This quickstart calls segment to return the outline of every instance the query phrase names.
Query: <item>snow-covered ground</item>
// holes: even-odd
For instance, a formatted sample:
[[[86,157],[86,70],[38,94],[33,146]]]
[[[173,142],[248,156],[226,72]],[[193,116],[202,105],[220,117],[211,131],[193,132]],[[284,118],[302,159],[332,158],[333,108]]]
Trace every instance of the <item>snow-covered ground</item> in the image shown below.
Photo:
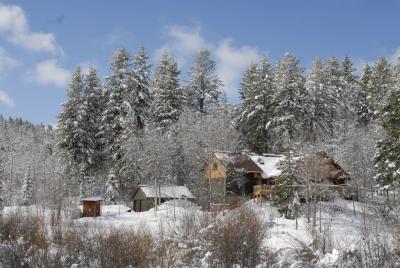
[[[108,205],[102,206],[100,217],[86,217],[75,220],[76,223],[85,224],[92,223],[98,226],[122,228],[144,228],[155,233],[157,232],[161,225],[167,225],[173,226],[176,221],[188,210],[200,212],[200,208],[188,201],[179,200],[177,201],[169,201],[157,206],[157,210],[153,208],[147,211],[141,212],[135,212],[125,205]]]
[[[94,218],[79,218],[72,221],[77,225],[95,226],[102,228],[144,228],[155,235],[157,235],[161,228],[173,230],[179,227],[180,219],[187,213],[203,213],[200,208],[192,203],[185,201],[169,201],[158,206],[157,210],[153,209],[145,212],[137,212],[131,211],[129,207],[122,205],[106,205],[102,207],[101,216]],[[339,255],[339,251],[356,248],[361,234],[363,230],[363,217],[361,204],[357,202],[342,200],[336,200],[334,201],[317,203],[317,215],[316,228],[326,233],[330,238],[332,245],[330,250],[324,254],[320,253],[319,261],[320,267],[326,267],[335,262]],[[260,206],[252,201],[243,204],[251,209],[262,218],[268,231],[263,244],[274,252],[283,252],[294,248],[299,241],[309,246],[313,241],[311,233],[312,225],[312,216],[310,224],[307,221],[307,210],[304,203],[301,214],[297,220],[297,229],[296,226],[296,220],[284,218],[270,202],[265,202]],[[46,216],[50,215],[50,210],[43,210],[37,207],[32,206],[30,207],[7,207],[3,210],[5,214],[11,213],[17,211],[34,214],[39,213]],[[219,217],[223,216],[219,213]],[[383,227],[381,231],[385,231]]]

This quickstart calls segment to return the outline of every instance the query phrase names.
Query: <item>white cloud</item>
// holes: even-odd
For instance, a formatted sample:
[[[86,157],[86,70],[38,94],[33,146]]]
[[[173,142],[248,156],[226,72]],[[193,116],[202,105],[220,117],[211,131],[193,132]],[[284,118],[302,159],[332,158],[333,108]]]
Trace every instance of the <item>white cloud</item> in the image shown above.
[[[18,65],[19,63],[18,61],[10,57],[4,49],[5,48],[0,47],[0,77],[7,71],[12,68]]]
[[[15,107],[15,102],[13,98],[11,97],[5,92],[1,90],[0,91],[0,103],[2,103],[10,107]]]
[[[44,85],[54,85],[59,87],[63,87],[67,84],[70,77],[70,71],[60,66],[56,59],[48,59],[50,60],[43,61],[37,64],[35,68],[34,76],[37,82]]]
[[[204,48],[212,49],[212,45],[206,42],[201,35],[201,30],[199,26],[193,27],[186,27],[175,25],[170,26],[166,27],[164,33],[168,40],[165,44],[156,51],[155,55],[155,59],[158,60],[162,54],[166,52],[170,54],[176,58],[180,67],[186,64],[188,57],[190,57],[196,52]]]
[[[130,42],[130,40],[134,37],[133,33],[120,28],[116,28],[104,36],[100,42],[96,41],[96,44],[100,44],[101,47],[113,46],[117,45],[118,46],[129,46]]]
[[[250,46],[246,46],[236,47],[232,45],[232,38],[227,38],[218,43],[211,43],[206,41],[202,36],[200,27],[197,25],[194,27],[188,27],[173,25],[165,28],[164,34],[167,38],[167,42],[156,51],[155,56],[156,61],[165,52],[167,52],[176,58],[181,69],[189,61],[191,62],[194,54],[204,48],[208,48],[216,58],[217,69],[217,73],[224,84],[224,88],[230,100],[235,100],[238,96],[239,81],[245,69],[251,62],[256,61],[260,58],[260,54],[257,48]]]
[[[208,46],[204,40],[200,33],[200,27],[192,28],[194,29],[175,25],[168,27],[167,35],[175,40],[172,44],[174,49],[183,53],[192,53],[200,50]]]
[[[249,46],[245,46],[237,47],[232,46],[232,40],[228,38],[222,41],[215,50],[215,54],[217,59],[217,72],[220,78],[224,84],[224,89],[230,99],[238,97],[238,92],[239,82],[241,78],[244,71],[249,64],[256,61],[260,58],[260,54],[257,48]]]
[[[399,63],[400,57],[400,47],[398,48],[397,48],[393,54],[389,57],[389,61],[394,64],[395,64]]]
[[[359,76],[361,76],[363,73],[364,68],[367,64],[371,66],[375,64],[377,62],[378,58],[372,59],[361,58],[357,58],[353,60],[353,64],[356,70],[355,69],[355,74]],[[386,55],[382,55],[378,57],[384,56],[387,60],[389,62],[393,64],[398,64],[400,60],[400,47],[399,47],[391,53],[386,53]]]
[[[14,44],[24,48],[32,51],[51,52],[53,53],[58,52],[62,53],[62,49],[57,45],[54,34],[53,33],[33,32],[30,29],[25,12],[18,6],[0,4],[0,34],[4,34],[9,41]]]
[[[372,65],[374,64],[374,61],[370,60],[368,60],[361,58],[357,58],[353,60],[353,66],[355,69],[355,70],[354,74],[358,76],[362,76],[363,72],[364,72],[364,68],[367,64],[371,66]]]
[[[79,65],[81,69],[82,74],[88,75],[90,71],[91,68],[96,68],[96,65],[88,61],[84,61],[84,62],[79,63]]]

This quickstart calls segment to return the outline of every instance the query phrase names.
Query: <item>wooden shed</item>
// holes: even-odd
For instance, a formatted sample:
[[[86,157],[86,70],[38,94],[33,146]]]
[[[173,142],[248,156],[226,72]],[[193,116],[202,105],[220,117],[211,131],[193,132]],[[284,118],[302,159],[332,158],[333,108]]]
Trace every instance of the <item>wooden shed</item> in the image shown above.
[[[102,199],[98,197],[88,197],[90,198],[86,198],[82,199],[83,211],[82,216],[85,217],[96,217],[101,216],[101,211]]]
[[[154,207],[156,201],[158,205],[169,200],[175,200],[180,199],[192,201],[196,198],[194,196],[186,186],[158,186],[156,187],[152,185],[139,185],[133,197],[133,211],[138,212],[146,211]]]

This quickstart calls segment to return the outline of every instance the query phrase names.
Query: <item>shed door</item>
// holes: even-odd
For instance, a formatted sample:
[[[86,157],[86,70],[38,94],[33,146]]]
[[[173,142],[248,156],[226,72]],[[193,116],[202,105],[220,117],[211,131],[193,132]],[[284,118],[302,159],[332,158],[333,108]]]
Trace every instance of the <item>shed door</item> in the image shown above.
[[[139,212],[143,211],[142,210],[142,204],[141,200],[134,200],[134,211]]]
[[[100,212],[101,208],[100,210],[101,206],[99,201],[97,204],[96,202],[96,216],[101,216],[101,210]]]

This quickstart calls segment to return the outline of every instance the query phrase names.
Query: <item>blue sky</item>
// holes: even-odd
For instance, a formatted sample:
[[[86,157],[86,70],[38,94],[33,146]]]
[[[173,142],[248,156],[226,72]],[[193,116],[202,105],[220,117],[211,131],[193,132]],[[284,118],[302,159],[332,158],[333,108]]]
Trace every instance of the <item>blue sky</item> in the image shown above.
[[[194,53],[205,46],[211,50],[218,66],[218,73],[223,81],[230,101],[237,104],[237,90],[243,71],[249,63],[256,60],[263,54],[268,55],[273,63],[287,51],[294,53],[299,56],[304,66],[308,69],[316,55],[324,58],[334,55],[340,58],[347,54],[351,56],[358,68],[382,55],[394,60],[400,53],[400,1],[323,0],[261,1],[186,1],[182,0],[156,1],[82,1],[75,0],[63,1],[10,1],[0,0],[0,113],[6,116],[20,117],[35,123],[56,124],[56,116],[65,97],[65,91],[71,71],[79,64],[85,71],[91,65],[98,69],[100,76],[108,75],[108,61],[115,49],[122,46],[134,53],[139,46],[144,46],[152,55],[154,64],[162,51],[167,51],[177,58],[185,78]]]

